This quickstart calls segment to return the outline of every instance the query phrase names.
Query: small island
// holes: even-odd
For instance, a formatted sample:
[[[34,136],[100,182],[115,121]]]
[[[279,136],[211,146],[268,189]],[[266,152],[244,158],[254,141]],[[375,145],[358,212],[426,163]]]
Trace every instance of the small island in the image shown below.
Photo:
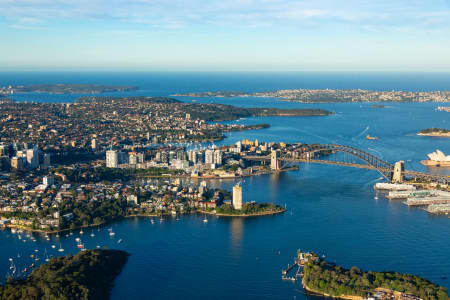
[[[111,290],[115,277],[119,275],[128,258],[129,254],[123,251],[117,250],[107,250],[96,249],[81,252],[75,255],[68,255],[63,257],[53,258],[47,263],[34,270],[29,276],[24,279],[9,279],[6,284],[0,286],[0,299],[10,300],[29,299],[27,300],[50,299],[94,299],[98,300],[109,299]]]
[[[115,92],[125,92],[138,90],[138,87],[130,86],[112,86],[108,85],[86,84],[36,84],[34,85],[27,85],[11,86],[7,88],[0,88],[0,91],[10,94],[21,93],[37,93],[60,94],[97,94]]]
[[[303,275],[302,284],[304,289],[312,294],[335,298],[346,299],[361,300],[368,296],[378,299],[401,299],[448,300],[447,289],[437,285],[423,278],[409,274],[403,274],[396,272],[385,272],[363,271],[357,267],[346,269],[333,263],[328,262],[313,253],[302,253],[298,250],[298,257],[296,262],[303,270],[302,277]]]
[[[424,136],[443,137],[450,137],[450,130],[441,128],[430,128],[426,129],[419,131],[418,135],[420,136]]]

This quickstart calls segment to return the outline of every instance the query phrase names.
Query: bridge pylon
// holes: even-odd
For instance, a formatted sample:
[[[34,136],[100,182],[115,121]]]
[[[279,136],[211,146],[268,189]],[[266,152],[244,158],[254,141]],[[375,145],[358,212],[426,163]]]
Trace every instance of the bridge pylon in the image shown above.
[[[399,161],[395,163],[392,178],[392,182],[397,183],[402,183],[404,179],[405,164],[404,161]]]
[[[271,155],[271,169],[274,170],[280,170],[280,161],[279,159],[280,155],[280,151],[276,150],[272,150]]]

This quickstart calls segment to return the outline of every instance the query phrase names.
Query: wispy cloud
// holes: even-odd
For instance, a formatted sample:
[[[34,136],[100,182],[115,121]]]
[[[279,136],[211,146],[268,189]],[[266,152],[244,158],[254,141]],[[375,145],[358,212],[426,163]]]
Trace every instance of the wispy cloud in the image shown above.
[[[67,21],[87,20],[120,22],[120,24],[142,24],[158,28],[175,29],[204,25],[209,26],[260,27],[283,25],[299,26],[303,25],[332,26],[336,24],[375,28],[402,27],[406,24],[411,27],[430,27],[439,25],[446,28],[450,28],[450,7],[443,7],[442,1],[380,1],[356,0],[346,1],[320,0],[301,1],[291,0],[177,0],[55,0],[0,0],[0,15],[6,18],[13,24],[27,23],[20,20]]]

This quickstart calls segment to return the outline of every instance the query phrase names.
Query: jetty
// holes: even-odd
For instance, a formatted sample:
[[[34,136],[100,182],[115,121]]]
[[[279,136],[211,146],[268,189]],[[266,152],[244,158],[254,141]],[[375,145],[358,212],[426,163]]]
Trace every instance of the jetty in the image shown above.
[[[412,192],[405,202],[403,203],[409,206],[425,206],[435,204],[450,204],[450,192],[440,191],[437,190],[433,191],[426,191]]]
[[[450,212],[450,203],[445,203],[447,204],[432,204],[428,206],[425,210],[429,213],[434,214],[449,214]]]
[[[304,272],[304,266],[306,262],[310,259],[316,260],[318,258],[312,253],[308,252],[304,253],[299,250],[297,252],[297,257],[294,258],[294,263],[292,264],[288,264],[287,268],[282,270],[282,280],[287,280],[295,282],[297,280],[303,278]],[[294,276],[289,276],[289,273],[293,273],[293,268],[297,268],[295,272]]]

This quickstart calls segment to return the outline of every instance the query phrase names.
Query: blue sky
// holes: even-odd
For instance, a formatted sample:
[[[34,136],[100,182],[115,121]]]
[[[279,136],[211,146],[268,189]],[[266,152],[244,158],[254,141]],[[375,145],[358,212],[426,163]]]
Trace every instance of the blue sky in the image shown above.
[[[63,0],[0,0],[0,70],[134,70],[159,71],[163,70],[248,71],[310,71],[450,71],[450,0],[407,1],[401,0],[346,1],[328,0],[300,1],[286,0]]]

